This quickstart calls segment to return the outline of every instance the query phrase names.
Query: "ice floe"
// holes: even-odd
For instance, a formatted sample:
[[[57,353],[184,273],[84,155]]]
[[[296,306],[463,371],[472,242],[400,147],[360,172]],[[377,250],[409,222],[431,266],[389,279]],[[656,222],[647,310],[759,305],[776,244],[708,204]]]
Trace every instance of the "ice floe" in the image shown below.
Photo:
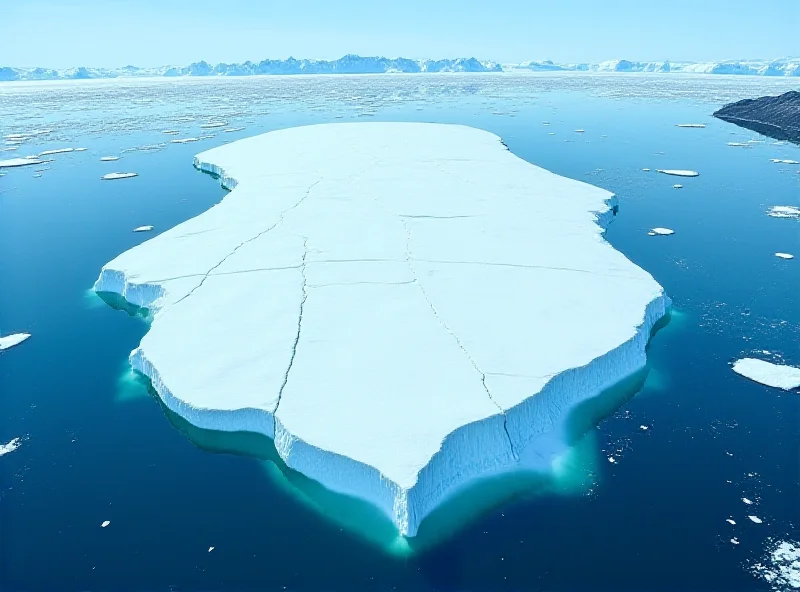
[[[116,156],[105,156],[100,158],[100,161],[105,162],[109,162],[116,161],[120,159],[120,157]]]
[[[776,257],[787,260],[792,259],[795,257],[791,254],[782,252],[776,252],[775,255]]]
[[[105,528],[111,524],[112,523],[108,520],[101,522],[101,528]]]
[[[133,232],[137,233],[140,232],[145,232],[152,231],[154,227],[155,226],[149,225],[144,225],[146,226],[141,226],[134,229]]]
[[[748,518],[748,519],[757,524],[760,524],[764,521],[758,517],[753,515],[749,515]]]
[[[800,387],[800,368],[781,364],[776,364],[752,358],[745,358],[735,361],[732,368],[737,373],[756,382],[772,387],[788,390],[794,389]]]
[[[700,176],[698,172],[691,170],[667,169],[657,169],[657,172],[660,173],[673,176],[690,177],[695,177]]]
[[[8,168],[41,164],[46,161],[35,158],[30,158],[26,157],[24,158],[16,158],[4,160],[0,160],[0,168]]]
[[[195,142],[199,140],[199,138],[193,137],[188,137],[190,138],[175,139],[170,141],[173,143],[181,144]]]
[[[728,142],[728,146],[735,147],[744,147],[748,148],[752,146],[748,143],[734,142]]]
[[[787,592],[791,589],[800,589],[800,543],[789,541],[775,541],[768,539],[768,551],[764,558],[751,566],[751,572],[768,583],[775,592]]]
[[[577,405],[644,367],[649,334],[670,303],[656,280],[602,240],[603,229],[614,215],[615,198],[607,191],[550,173],[511,154],[496,135],[464,126],[404,123],[337,123],[285,129],[230,143],[197,155],[194,165],[217,176],[232,192],[210,210],[127,251],[103,267],[94,290],[119,294],[132,304],[149,308],[154,316],[148,332],[129,358],[134,369],[148,376],[165,405],[202,429],[258,432],[271,437],[286,465],[339,493],[366,500],[385,514],[402,535],[413,536],[427,514],[477,479],[523,468],[550,469],[557,455],[567,450],[567,416]]]
[[[705,128],[707,124],[676,124],[676,127],[683,128]]]
[[[201,129],[205,129],[223,127],[227,125],[227,122],[211,122],[203,124],[199,126]]]
[[[4,456],[6,454],[13,452],[19,448],[21,444],[21,439],[17,437],[5,444],[0,444],[0,456]]]
[[[0,350],[5,350],[20,344],[32,336],[27,333],[17,333],[15,334],[11,334],[6,336],[0,337]]]
[[[39,153],[39,157],[59,154],[72,152],[77,149],[69,147],[67,148],[63,148],[48,150]]]
[[[648,233],[648,235],[653,236],[659,235],[662,236],[670,235],[674,234],[674,230],[667,228],[659,227],[651,229]]]
[[[800,161],[788,159],[772,159],[770,160],[774,163],[785,164],[790,164],[794,165],[796,164],[800,164]]]
[[[138,173],[132,172],[117,172],[111,173],[106,174],[101,177],[103,180],[113,180],[130,178],[138,176]]]
[[[683,188],[683,185],[681,184],[674,184],[672,187],[675,189],[679,189]]]
[[[772,217],[783,218],[800,218],[800,207],[792,206],[773,206],[767,211],[768,215]]]
[[[245,129],[245,127],[233,127],[231,128],[227,128],[223,130],[222,131],[226,133],[241,131]]]

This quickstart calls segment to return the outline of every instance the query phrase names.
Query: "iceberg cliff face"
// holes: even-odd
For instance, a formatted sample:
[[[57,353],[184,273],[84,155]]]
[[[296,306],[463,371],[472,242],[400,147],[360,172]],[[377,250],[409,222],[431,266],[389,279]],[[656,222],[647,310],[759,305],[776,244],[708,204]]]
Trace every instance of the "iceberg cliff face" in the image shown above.
[[[602,231],[613,215],[613,196],[606,191],[550,173],[513,156],[493,134],[462,126],[403,123],[321,124],[278,131],[235,142],[197,155],[195,166],[218,175],[232,192],[208,211],[120,255],[103,268],[94,290],[114,292],[154,311],[151,328],[131,357],[133,367],[148,376],[167,406],[201,428],[256,431],[274,438],[276,449],[287,465],[337,492],[364,499],[382,510],[403,535],[413,536],[426,516],[455,492],[480,478],[518,469],[546,470],[567,445],[566,419],[573,407],[643,367],[649,332],[666,311],[669,301],[653,278],[603,241]]]

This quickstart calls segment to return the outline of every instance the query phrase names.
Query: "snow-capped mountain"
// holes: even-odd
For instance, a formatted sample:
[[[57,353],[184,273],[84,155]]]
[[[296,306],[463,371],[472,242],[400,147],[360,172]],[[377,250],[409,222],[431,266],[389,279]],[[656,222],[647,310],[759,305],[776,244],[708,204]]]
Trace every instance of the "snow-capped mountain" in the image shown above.
[[[502,65],[489,61],[480,61],[475,58],[444,59],[440,60],[374,57],[364,57],[350,54],[333,61],[289,58],[285,60],[266,60],[255,62],[210,64],[204,61],[196,62],[186,66],[165,66],[153,68],[140,68],[131,65],[114,69],[79,67],[65,69],[0,67],[0,81],[78,79],[135,77],[228,76],[312,74],[420,73],[431,72],[491,72],[514,71],[551,72],[564,71],[595,72],[638,72],[716,74],[766,76],[800,76],[800,58],[785,58],[773,60],[752,60],[709,62],[651,62],[620,60],[611,60],[594,64],[588,63],[564,64],[546,60]]]

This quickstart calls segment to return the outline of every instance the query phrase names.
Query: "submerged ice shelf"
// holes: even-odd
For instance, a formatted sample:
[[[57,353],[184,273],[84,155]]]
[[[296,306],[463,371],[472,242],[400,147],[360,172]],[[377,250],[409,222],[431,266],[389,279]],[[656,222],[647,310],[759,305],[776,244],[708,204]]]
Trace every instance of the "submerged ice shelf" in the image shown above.
[[[254,431],[272,437],[285,464],[335,491],[368,501],[381,510],[403,535],[413,536],[424,518],[456,491],[478,479],[518,469],[546,470],[568,446],[567,416],[574,407],[642,368],[650,332],[670,303],[654,279],[603,240],[602,232],[615,213],[613,196],[605,190],[558,176],[515,157],[494,134],[463,126],[402,123],[320,124],[277,131],[231,143],[197,155],[195,166],[218,176],[231,193],[210,210],[129,250],[104,266],[93,289],[116,294],[153,312],[151,328],[130,358],[133,367],[149,377],[165,405],[198,427],[226,431]]]

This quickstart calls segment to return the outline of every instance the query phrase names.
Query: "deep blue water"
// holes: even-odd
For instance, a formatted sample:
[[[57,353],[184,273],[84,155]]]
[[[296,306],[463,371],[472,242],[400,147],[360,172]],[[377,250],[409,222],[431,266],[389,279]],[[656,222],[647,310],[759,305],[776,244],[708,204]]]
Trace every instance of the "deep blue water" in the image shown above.
[[[523,496],[486,513],[438,545],[410,556],[396,556],[310,509],[267,471],[263,460],[200,449],[127,372],[127,356],[147,330],[146,322],[111,308],[87,292],[104,263],[149,236],[130,229],[148,223],[162,231],[207,209],[225,194],[213,179],[192,169],[192,155],[221,142],[287,126],[334,120],[343,110],[286,111],[242,117],[244,131],[153,152],[129,152],[117,163],[99,163],[99,157],[128,147],[170,140],[156,128],[123,134],[60,131],[68,140],[35,148],[86,145],[87,152],[57,155],[39,179],[31,168],[9,170],[0,180],[0,332],[32,332],[31,340],[0,355],[0,443],[23,435],[22,447],[0,459],[0,590],[324,590],[757,591],[771,588],[748,572],[748,564],[763,558],[768,538],[797,540],[800,517],[800,396],[745,381],[730,370],[731,360],[764,349],[757,357],[800,365],[800,222],[765,216],[770,205],[800,205],[800,168],[772,163],[769,158],[799,158],[800,148],[763,142],[747,149],[726,146],[755,136],[710,117],[714,102],[627,99],[554,92],[535,98],[497,98],[490,109],[469,96],[458,106],[400,104],[379,108],[372,120],[456,121],[500,134],[514,154],[555,172],[607,188],[620,196],[620,211],[606,235],[609,241],[663,284],[676,309],[672,321],[653,338],[649,352],[651,371],[643,390],[600,424],[589,448],[594,486],[576,495]],[[683,180],[640,169],[692,168],[702,175]],[[139,172],[135,179],[103,183],[99,176],[118,169]],[[659,225],[675,229],[673,237],[649,237],[646,230]],[[182,125],[183,137],[200,134],[196,123]],[[707,129],[680,129],[675,123],[708,123]],[[799,257],[787,262],[773,256],[777,250]],[[764,524],[751,523],[748,513],[762,517]]]

